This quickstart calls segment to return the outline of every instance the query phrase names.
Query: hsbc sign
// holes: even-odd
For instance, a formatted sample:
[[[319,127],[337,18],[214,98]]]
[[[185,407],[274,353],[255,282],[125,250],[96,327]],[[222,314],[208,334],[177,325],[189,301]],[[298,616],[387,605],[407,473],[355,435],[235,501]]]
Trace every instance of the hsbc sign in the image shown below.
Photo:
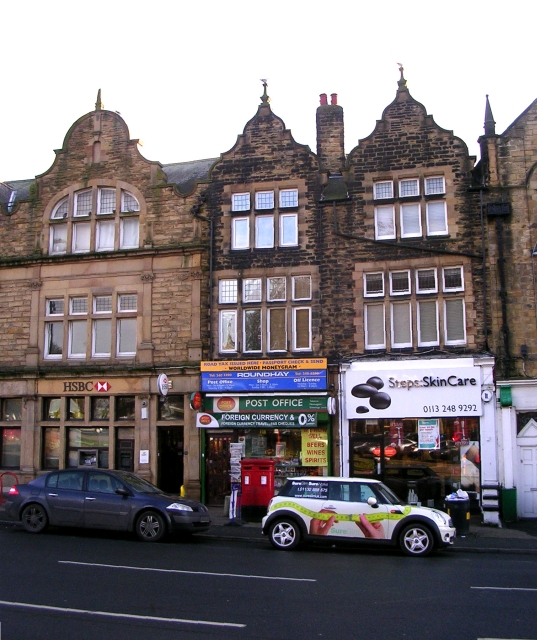
[[[81,381],[63,381],[63,392],[90,392],[94,391],[101,392],[106,392],[111,389],[111,385],[106,381],[97,381],[95,382],[91,381],[87,382]]]

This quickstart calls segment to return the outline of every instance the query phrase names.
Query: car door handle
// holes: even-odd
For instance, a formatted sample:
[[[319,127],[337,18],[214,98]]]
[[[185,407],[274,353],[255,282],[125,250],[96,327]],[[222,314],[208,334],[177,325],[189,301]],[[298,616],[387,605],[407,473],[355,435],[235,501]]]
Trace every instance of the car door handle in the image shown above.
[[[86,497],[85,500],[89,501],[93,501],[97,498],[93,497]]]
[[[58,494],[56,493],[49,493],[48,496],[53,497],[58,497]]]
[[[530,491],[537,491],[537,487],[535,488],[530,488]]]
[[[323,505],[323,509],[331,509],[335,510],[336,508],[336,506],[332,505]]]

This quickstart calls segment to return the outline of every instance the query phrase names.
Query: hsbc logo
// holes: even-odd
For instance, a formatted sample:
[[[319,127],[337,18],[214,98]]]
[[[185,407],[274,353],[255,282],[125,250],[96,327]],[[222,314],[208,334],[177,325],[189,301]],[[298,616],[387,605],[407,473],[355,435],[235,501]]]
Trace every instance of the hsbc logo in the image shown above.
[[[75,381],[63,382],[63,388],[64,392],[89,392],[93,391],[102,392],[106,392],[111,389],[111,385],[106,381],[91,382]]]

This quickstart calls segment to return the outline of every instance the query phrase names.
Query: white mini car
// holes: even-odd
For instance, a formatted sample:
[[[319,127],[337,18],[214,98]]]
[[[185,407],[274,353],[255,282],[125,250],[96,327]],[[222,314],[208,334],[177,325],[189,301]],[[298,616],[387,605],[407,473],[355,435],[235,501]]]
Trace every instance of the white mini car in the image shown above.
[[[397,546],[406,554],[412,556],[426,556],[436,549],[452,545],[456,535],[456,530],[449,515],[436,509],[405,504],[387,487],[380,481],[362,478],[316,477],[298,477],[288,479],[277,495],[269,502],[267,515],[262,520],[262,530],[276,549],[287,550],[296,548],[301,541],[316,540],[343,540]]]

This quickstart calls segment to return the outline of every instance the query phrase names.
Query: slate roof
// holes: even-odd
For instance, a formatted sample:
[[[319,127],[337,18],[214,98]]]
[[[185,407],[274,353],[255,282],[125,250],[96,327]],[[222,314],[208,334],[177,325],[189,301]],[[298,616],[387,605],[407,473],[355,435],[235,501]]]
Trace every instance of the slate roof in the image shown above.
[[[167,164],[163,165],[163,169],[168,179],[168,183],[177,185],[182,194],[188,194],[194,187],[197,180],[207,180],[209,175],[209,170],[212,165],[218,158],[207,159],[177,163]]]

